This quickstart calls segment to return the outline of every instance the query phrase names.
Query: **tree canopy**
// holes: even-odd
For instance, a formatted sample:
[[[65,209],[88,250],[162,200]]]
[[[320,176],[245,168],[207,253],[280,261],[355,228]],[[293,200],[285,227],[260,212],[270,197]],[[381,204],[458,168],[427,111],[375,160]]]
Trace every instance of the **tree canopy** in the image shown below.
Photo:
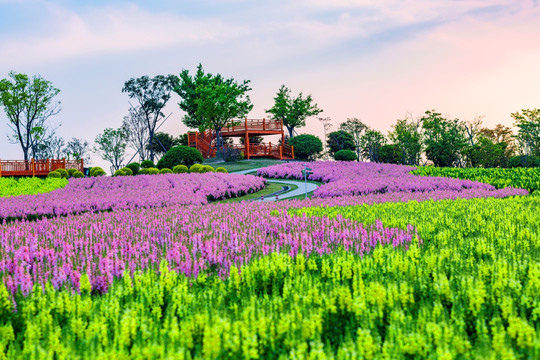
[[[361,121],[357,118],[348,118],[344,123],[340,124],[340,129],[345,131],[352,135],[355,146],[355,151],[357,155],[357,159],[361,159],[361,153],[362,137],[367,130],[368,130],[368,126]]]
[[[328,140],[327,140],[329,152],[333,155],[337,152],[341,150],[350,150],[355,151],[356,149],[353,136],[349,133],[343,130],[340,130],[332,132],[328,135]]]
[[[421,125],[420,121],[416,121],[411,118],[406,118],[404,119],[398,119],[395,125],[393,125],[393,129],[389,134],[390,139],[396,147],[395,149],[384,151],[389,151],[394,156],[393,150],[399,153],[397,163],[408,165],[418,165],[421,157],[423,145],[423,140],[421,130]]]
[[[525,155],[540,156],[540,109],[522,109],[521,112],[512,113],[511,116],[515,121],[515,125],[518,129],[517,139],[520,145],[522,153]]]
[[[313,103],[311,94],[304,98],[302,93],[295,97],[291,96],[291,91],[283,84],[274,98],[274,104],[272,108],[266,110],[274,119],[283,120],[283,125],[288,129],[290,138],[294,136],[293,132],[295,128],[305,126],[306,119],[311,116],[315,116],[321,113],[323,110],[318,108],[317,104]]]
[[[112,173],[121,168],[124,158],[127,145],[126,140],[127,137],[125,132],[122,128],[116,129],[110,128],[106,128],[103,133],[97,135],[95,141],[96,145],[94,151],[103,159],[111,163],[111,167]]]
[[[19,143],[23,152],[24,160],[29,160],[30,153],[35,157],[38,149],[38,145],[44,140],[48,132],[49,125],[46,122],[50,116],[57,114],[61,110],[59,101],[53,101],[54,97],[61,91],[54,87],[52,82],[48,81],[37,75],[30,78],[28,75],[11,71],[8,78],[0,79],[0,106],[3,106],[9,121],[9,126],[13,133],[9,138],[12,143]]]
[[[427,159],[433,161],[435,166],[442,166],[449,167],[461,165],[461,155],[467,145],[467,141],[464,124],[457,119],[446,119],[434,110],[430,111],[426,111],[421,120],[425,138],[424,142],[426,147],[426,155]]]

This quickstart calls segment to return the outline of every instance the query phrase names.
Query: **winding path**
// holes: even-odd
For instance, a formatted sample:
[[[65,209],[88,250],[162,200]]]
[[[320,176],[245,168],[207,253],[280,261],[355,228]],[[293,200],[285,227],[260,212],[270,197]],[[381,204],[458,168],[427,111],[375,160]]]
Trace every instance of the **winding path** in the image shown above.
[[[305,195],[306,191],[306,186],[305,182],[297,180],[281,179],[267,179],[269,182],[282,184],[287,185],[293,185],[297,186],[297,189],[278,195],[279,199],[280,200],[297,196],[301,195]],[[318,185],[307,182],[307,193],[311,192],[318,188]],[[250,169],[248,170],[238,171],[232,173],[239,174],[246,174],[256,172],[260,169]],[[256,200],[259,201],[276,201],[275,193],[265,196],[264,200]]]

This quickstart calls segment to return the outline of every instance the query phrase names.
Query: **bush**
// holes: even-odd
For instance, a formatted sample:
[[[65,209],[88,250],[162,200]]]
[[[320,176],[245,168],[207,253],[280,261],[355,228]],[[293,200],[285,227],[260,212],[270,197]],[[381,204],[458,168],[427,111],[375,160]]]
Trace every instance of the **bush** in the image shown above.
[[[62,178],[61,172],[60,174],[58,171],[53,171],[51,172],[47,175],[47,178]]]
[[[78,171],[78,170],[74,168],[71,168],[67,170],[68,172],[69,177],[73,177],[74,173]]]
[[[341,150],[355,150],[356,148],[353,136],[349,133],[343,130],[340,130],[332,132],[328,135],[327,145],[328,144],[329,151],[332,155]]]
[[[514,156],[509,159],[508,163],[508,167],[512,168],[519,167],[540,167],[540,157],[534,156],[520,155],[522,156]]]
[[[227,162],[232,162],[239,161],[243,159],[244,159],[244,154],[238,149],[230,147],[224,147],[222,154],[223,154],[223,159]]]
[[[177,165],[172,169],[173,173],[177,174],[182,173],[188,173],[189,171],[188,167],[184,165]]]
[[[138,175],[145,175],[149,174],[149,173],[147,168],[142,168],[138,171]]]
[[[355,152],[351,150],[338,150],[334,155],[335,160],[340,161],[355,161],[357,160],[357,156]]]
[[[124,176],[128,175],[122,170],[124,169],[119,169],[115,171],[113,176]]]
[[[150,160],[145,160],[141,162],[140,167],[141,168],[148,169],[146,168],[151,168],[155,167],[155,164]]]
[[[379,152],[379,161],[383,163],[397,164],[401,163],[402,153],[398,145],[394,144],[385,144],[380,147]]]
[[[215,169],[215,172],[224,173],[228,173],[228,171],[223,167],[219,167]]]
[[[174,172],[170,169],[168,168],[164,168],[160,170],[160,174],[170,174]]]
[[[159,160],[157,166],[159,169],[166,168],[174,168],[174,166],[182,164],[188,166],[190,166],[196,163],[202,163],[203,159],[202,155],[200,151],[193,147],[179,145],[169,149],[165,155]]]
[[[54,170],[61,174],[61,177],[65,179],[68,179],[69,178],[69,174],[67,170],[65,169],[59,168],[61,169],[58,169]]]
[[[72,176],[75,178],[83,178],[84,176],[85,175],[81,172],[79,171],[75,171],[77,172],[74,172]]]
[[[132,175],[137,175],[137,174],[141,167],[139,163],[134,162],[127,165],[126,164],[126,168],[128,168],[132,171]]]
[[[92,167],[91,169],[90,167],[89,174],[91,177],[95,176],[95,172],[98,171],[105,171],[100,167]]]
[[[94,177],[105,176],[106,174],[106,172],[102,169],[96,169],[98,170],[94,171],[93,175]]]
[[[202,167],[203,166],[199,164],[196,164],[192,165],[189,169],[190,173],[199,173]]]
[[[120,169],[123,170],[127,176],[131,176],[133,175],[133,171],[129,168],[127,167],[122,168]]]
[[[147,169],[149,175],[155,175],[159,174],[159,169],[155,168],[156,167],[152,167]]]
[[[202,165],[199,171],[201,173],[213,172],[215,171],[213,167],[209,165]]]
[[[301,134],[303,135],[298,135],[290,139],[289,142],[290,145],[294,146],[294,152],[295,158],[302,159],[314,159],[323,149],[323,145],[321,140],[317,137],[313,135],[307,134]]]

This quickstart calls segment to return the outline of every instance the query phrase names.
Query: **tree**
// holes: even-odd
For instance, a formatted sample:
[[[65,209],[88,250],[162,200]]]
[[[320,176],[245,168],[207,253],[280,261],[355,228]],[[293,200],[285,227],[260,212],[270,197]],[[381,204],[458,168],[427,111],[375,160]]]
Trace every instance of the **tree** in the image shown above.
[[[385,163],[396,164],[400,164],[402,159],[402,151],[400,146],[396,144],[385,144],[380,147],[379,152],[379,162]]]
[[[107,128],[100,135],[99,133],[95,140],[96,145],[94,151],[103,159],[111,163],[111,172],[113,173],[122,167],[122,163],[124,158],[127,145],[126,140],[127,136],[122,128],[117,129]]]
[[[420,121],[414,121],[410,115],[407,118],[398,120],[389,134],[390,139],[396,147],[396,148],[389,152],[394,156],[393,150],[396,150],[400,152],[398,163],[408,165],[418,165],[422,152],[422,135],[420,130],[421,126]]]
[[[29,160],[29,154],[31,150],[34,156],[38,146],[47,130],[47,126],[46,122],[50,116],[56,115],[61,109],[60,102],[54,102],[53,98],[61,91],[54,87],[51,82],[44,79],[38,75],[31,78],[27,75],[11,71],[8,78],[0,80],[0,106],[3,106],[9,121],[9,125],[14,134],[9,138],[12,143],[19,143],[22,149],[25,160]]]
[[[85,163],[89,163],[90,159],[90,150],[88,142],[86,140],[73,137],[67,144],[64,151],[68,158],[72,157],[76,160],[83,159]]]
[[[379,162],[380,152],[381,147],[386,143],[386,139],[382,133],[376,130],[368,129],[361,138],[361,152],[362,156],[372,162]]]
[[[223,149],[221,138],[221,129],[234,118],[245,117],[253,107],[249,97],[246,93],[252,89],[249,86],[249,79],[239,83],[232,78],[226,79],[220,74],[205,73],[201,64],[199,64],[195,75],[191,76],[188,70],[183,70],[180,75],[180,79],[179,83],[173,90],[183,99],[179,104],[181,110],[185,111],[184,124],[192,128],[198,128],[201,132],[208,129],[213,129],[216,135],[217,145],[219,152]]]
[[[509,159],[506,155],[507,142],[502,142],[496,143],[487,137],[480,135],[475,140],[475,147],[469,147],[466,151],[468,165],[474,167],[482,167],[486,168],[503,167],[507,165]]]
[[[360,120],[356,118],[348,118],[344,123],[340,124],[340,129],[343,130],[352,135],[355,146],[355,151],[359,160],[361,157],[361,152],[362,137],[367,130],[368,130],[368,126],[366,125]]]
[[[283,84],[278,91],[274,100],[274,106],[265,112],[271,114],[274,119],[283,120],[283,125],[288,129],[290,138],[294,136],[293,132],[295,128],[305,126],[306,119],[310,116],[315,116],[321,113],[323,110],[318,108],[316,103],[315,105],[310,94],[304,99],[302,93],[295,97],[291,97],[291,91]]]
[[[425,136],[424,141],[426,149],[426,155],[427,159],[432,161],[437,166],[449,167],[461,165],[461,157],[463,152],[467,146],[467,140],[465,134],[464,124],[457,119],[450,120],[443,117],[433,109],[432,111],[426,111],[421,120]]]
[[[263,142],[263,137],[254,135],[253,136],[249,136],[249,143],[250,145],[255,144],[259,144]],[[244,137],[240,137],[239,140],[242,145],[244,145],[245,139]]]
[[[174,137],[167,133],[161,132],[156,132],[152,141],[150,145],[147,145],[147,150],[151,147],[154,153],[161,157],[169,151],[173,147],[179,145],[179,139],[174,138]]]
[[[148,130],[146,116],[140,107],[132,108],[129,109],[129,114],[123,118],[122,127],[127,135],[127,145],[134,149],[139,156],[139,163],[149,158],[149,151],[147,147],[149,143],[148,136]]]
[[[341,150],[350,150],[355,151],[356,149],[353,136],[347,132],[343,130],[332,132],[328,135],[328,139],[327,143],[328,143],[329,152],[333,155],[337,152]]]
[[[540,109],[522,109],[521,112],[512,113],[511,116],[515,121],[514,125],[518,127],[517,139],[520,145],[522,153],[525,155],[540,156]]]
[[[148,143],[152,143],[156,128],[160,120],[164,119],[163,109],[170,98],[171,92],[178,82],[178,78],[173,75],[158,75],[152,78],[145,76],[138,78],[132,78],[124,83],[122,91],[128,93],[129,97],[137,100],[141,111],[145,121],[146,130],[148,131]],[[154,153],[151,147],[149,156],[151,161],[154,161]]]
[[[485,128],[481,128],[479,134],[480,135],[490,140],[495,144],[506,144],[505,157],[509,159],[511,157],[517,153],[517,147],[513,130],[509,127],[505,126],[501,124],[497,124],[494,129]]]
[[[289,144],[294,147],[294,152],[295,158],[300,159],[307,159],[311,160],[315,159],[320,152],[322,152],[323,148],[322,141],[317,137],[313,135],[307,134],[302,134],[297,136],[290,139]]]
[[[46,139],[37,145],[34,156],[37,159],[61,159],[65,157],[65,141],[63,138],[56,136],[51,136]]]

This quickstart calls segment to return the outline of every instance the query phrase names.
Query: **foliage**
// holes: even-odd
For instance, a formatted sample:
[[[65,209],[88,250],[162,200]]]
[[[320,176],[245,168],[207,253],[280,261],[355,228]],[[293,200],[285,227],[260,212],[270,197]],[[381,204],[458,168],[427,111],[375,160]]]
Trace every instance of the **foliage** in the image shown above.
[[[477,181],[489,184],[498,189],[509,187],[526,189],[530,192],[540,189],[540,168],[514,168],[510,169],[498,168],[439,168],[429,166],[427,167],[421,167],[411,172],[414,174],[431,177],[436,176],[449,177]]]
[[[75,172],[79,170],[75,168],[69,168],[71,169],[67,169],[69,177],[72,177]]]
[[[202,165],[199,170],[199,173],[204,173],[213,172],[215,171],[213,167],[209,165]]]
[[[132,175],[137,175],[138,172],[141,167],[139,163],[134,162],[129,164],[128,165],[127,163],[126,168],[128,168],[132,171]]]
[[[47,178],[60,179],[65,179],[60,172],[56,171],[51,171],[47,176]]]
[[[160,170],[160,174],[171,174],[174,172],[171,169],[167,168],[163,168]]]
[[[191,76],[188,70],[183,70],[180,75],[180,82],[173,90],[183,99],[179,104],[181,110],[185,111],[186,114],[183,120],[186,125],[191,128],[196,128],[201,132],[208,129],[212,129],[216,132],[217,146],[219,151],[223,150],[221,138],[221,130],[231,119],[245,117],[253,107],[250,98],[246,93],[252,89],[249,86],[250,81],[246,80],[240,83],[232,78],[226,79],[220,74],[205,73],[201,64],[199,64],[195,75]]]
[[[192,165],[189,169],[189,172],[192,173],[199,173],[201,171],[202,165],[200,164],[196,164]]]
[[[72,157],[76,160],[83,159],[84,163],[90,163],[90,150],[88,142],[86,140],[73,137],[72,139],[68,141],[64,151],[68,159]]]
[[[317,104],[314,103],[310,94],[304,99],[302,92],[296,97],[291,96],[291,91],[284,85],[282,85],[274,98],[274,105],[269,109],[265,111],[277,120],[283,120],[283,125],[288,129],[291,140],[294,136],[293,132],[295,128],[304,127],[306,119],[311,116],[315,116],[321,113],[323,110],[318,108]]]
[[[540,156],[540,109],[522,109],[521,112],[512,113],[511,116],[515,121],[514,125],[518,127],[517,139],[520,145],[522,153],[526,155]]]
[[[415,121],[410,117],[405,119],[400,119],[393,125],[393,129],[389,134],[390,139],[396,147],[400,154],[396,163],[407,165],[418,165],[422,152],[423,145],[422,145],[421,122],[419,121]],[[393,156],[393,152],[390,152]]]
[[[219,167],[215,169],[215,172],[222,173],[228,173],[228,171],[223,167]]]
[[[69,172],[65,169],[61,168],[54,170],[59,173],[60,173],[62,178],[67,179],[69,178]]]
[[[127,143],[139,156],[139,161],[143,161],[149,158],[147,147],[149,143],[148,137],[147,122],[145,113],[142,111],[141,107],[131,107],[129,110],[129,114],[123,118],[122,127],[127,135]]]
[[[152,144],[156,128],[159,122],[164,119],[163,109],[170,98],[171,91],[178,83],[178,78],[173,75],[158,75],[152,78],[146,75],[139,78],[132,78],[124,83],[122,91],[127,93],[129,97],[137,100],[139,108],[133,111],[141,113],[136,116],[142,116],[145,120],[145,125],[148,132],[148,142]],[[149,157],[150,161],[154,161],[154,153],[151,146]]]
[[[74,171],[73,178],[83,178],[84,176],[84,174],[80,171],[76,171],[75,173]]]
[[[254,135],[256,136],[249,136],[249,143],[252,144],[261,144],[263,141],[264,140],[262,136],[258,136]],[[243,137],[241,137],[239,138],[240,144],[244,145],[245,143],[245,138]]]
[[[51,176],[46,179],[42,179],[35,177],[21,178],[17,179],[9,177],[0,177],[0,198],[25,195],[31,195],[50,192],[57,189],[65,187],[68,183],[68,181],[60,177],[62,176],[55,171],[55,175]]]
[[[49,129],[47,123],[48,118],[57,114],[61,110],[60,106],[60,102],[53,102],[53,98],[60,92],[51,82],[44,79],[38,75],[31,78],[28,75],[11,71],[8,78],[0,79],[0,106],[3,106],[7,117],[9,121],[8,125],[13,133],[9,140],[15,143],[19,143],[23,152],[24,160],[29,160],[31,154],[35,158],[38,145],[40,145],[46,136]]]
[[[468,144],[465,135],[465,129],[464,124],[457,119],[450,120],[443,118],[439,112],[431,111],[426,111],[421,120],[424,133],[425,150],[427,159],[433,161],[435,166],[448,167],[460,165],[462,153]]]
[[[344,123],[340,124],[340,130],[343,130],[352,135],[355,147],[355,150],[357,155],[357,159],[360,159],[362,156],[362,138],[365,132],[370,128],[360,120],[356,118],[348,118]]]
[[[124,175],[130,176],[134,175],[133,170],[132,172],[131,168],[127,167],[124,167],[120,169],[126,174]]]
[[[94,176],[95,172],[101,171],[105,171],[100,167],[92,167],[91,169],[90,167],[89,174],[92,178]]]
[[[243,152],[239,149],[231,147],[224,147],[222,154],[223,158],[224,161],[229,162],[234,162],[239,161],[244,159],[244,156]]]
[[[167,133],[161,132],[155,132],[151,145],[147,145],[147,149],[152,148],[154,154],[161,156],[169,151],[173,147],[179,145],[179,139],[174,138],[173,136]]]
[[[403,158],[402,155],[402,150],[400,145],[394,144],[385,144],[380,147],[379,152],[379,162],[393,164],[400,164]]]
[[[99,170],[94,171],[93,175],[91,176],[96,177],[106,176],[106,172],[102,169],[97,169]]]
[[[328,134],[328,138],[327,142],[329,151],[332,155],[341,150],[350,150],[355,151],[356,149],[354,138],[351,134],[343,130],[332,132]]]
[[[307,134],[302,134],[290,138],[289,145],[294,146],[294,152],[295,158],[300,159],[310,160],[315,158],[321,153],[323,149],[323,145],[321,140],[317,137],[313,135]]]
[[[361,138],[361,153],[364,158],[372,162],[379,162],[380,152],[381,147],[386,143],[386,139],[382,133],[376,130],[368,129]]]
[[[170,169],[174,168],[174,166],[182,164],[188,166],[190,166],[196,163],[203,163],[203,158],[201,152],[194,147],[178,145],[170,149],[158,162],[157,166],[160,170],[165,167]]]
[[[159,169],[157,168],[151,167],[146,169],[147,173],[147,174],[152,175],[156,175],[160,173]]]
[[[113,175],[114,176],[125,176],[127,175],[124,171],[123,169],[119,169],[115,171]]]
[[[53,134],[50,136],[46,136],[35,148],[34,157],[37,159],[61,159],[66,156],[65,151],[65,146],[66,144],[64,139]]]
[[[515,156],[510,158],[508,162],[508,166],[511,168],[522,167],[540,167],[540,156],[533,156],[521,155],[519,156]]]
[[[106,128],[103,133],[98,134],[95,140],[96,145],[94,151],[103,159],[111,163],[113,171],[120,169],[125,155],[127,143],[126,142],[126,132],[121,128],[118,129]]]
[[[509,159],[507,157],[507,142],[494,143],[491,139],[483,136],[479,136],[473,147],[465,148],[464,153],[466,156],[468,166],[489,168],[498,167],[506,167]]]
[[[485,128],[481,128],[479,135],[486,138],[490,140],[495,144],[506,144],[505,152],[504,156],[508,159],[516,154],[517,148],[515,138],[513,131],[510,127],[505,126],[501,124],[497,124],[494,129]]]
[[[348,150],[338,150],[334,155],[334,159],[337,161],[357,161],[357,156],[355,152],[356,151]]]
[[[178,174],[183,173],[187,173],[189,172],[189,168],[187,166],[183,165],[177,165],[172,169],[173,173]]]
[[[141,166],[140,167],[144,169],[151,168],[151,167],[155,167],[155,164],[150,160],[145,160],[141,162]]]

